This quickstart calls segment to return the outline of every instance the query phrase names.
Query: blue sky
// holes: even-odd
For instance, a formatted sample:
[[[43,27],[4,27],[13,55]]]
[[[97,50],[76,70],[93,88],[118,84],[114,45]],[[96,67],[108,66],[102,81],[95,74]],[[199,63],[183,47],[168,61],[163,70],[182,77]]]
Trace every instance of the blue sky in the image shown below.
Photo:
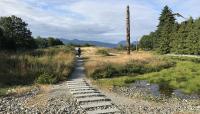
[[[112,43],[116,43],[120,41],[125,39],[125,10],[127,5],[130,5],[131,17],[131,36],[132,40],[140,39],[142,35],[148,34],[150,32],[155,30],[158,23],[158,19],[161,11],[164,6],[167,5],[176,13],[178,12],[188,19],[190,15],[191,16],[197,19],[200,15],[199,13],[200,11],[200,0],[137,0],[0,0],[0,16],[4,16],[15,15],[20,17],[24,19],[29,25],[29,27],[33,33],[33,36],[45,36],[43,37],[51,36],[60,38],[71,39],[92,40],[108,42]],[[177,18],[180,23],[184,19]]]

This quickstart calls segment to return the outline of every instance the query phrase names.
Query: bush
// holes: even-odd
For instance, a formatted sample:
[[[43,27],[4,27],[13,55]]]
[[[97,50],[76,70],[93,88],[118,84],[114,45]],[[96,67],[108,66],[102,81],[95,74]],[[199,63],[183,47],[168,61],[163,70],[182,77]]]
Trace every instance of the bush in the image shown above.
[[[96,53],[104,56],[110,56],[109,52],[108,51],[104,49],[101,49],[96,52]]]
[[[92,77],[93,79],[106,78],[110,78],[115,74],[117,73],[116,69],[110,64],[106,64],[101,68],[97,69],[92,73]]]
[[[53,75],[46,73],[44,73],[40,75],[36,81],[37,83],[42,84],[52,84],[57,82],[56,76],[55,78]]]

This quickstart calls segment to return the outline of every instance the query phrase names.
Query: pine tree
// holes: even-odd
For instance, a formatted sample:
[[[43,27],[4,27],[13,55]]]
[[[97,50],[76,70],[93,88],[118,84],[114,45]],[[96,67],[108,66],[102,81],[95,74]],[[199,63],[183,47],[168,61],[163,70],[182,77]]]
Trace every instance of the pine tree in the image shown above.
[[[144,35],[141,39],[139,43],[141,49],[142,48],[144,50],[148,50],[146,51],[151,50],[153,49],[153,43],[152,38],[154,38],[150,36],[152,35]]]
[[[142,49],[146,49],[151,50],[156,48],[161,54],[172,53],[181,54],[185,54],[200,55],[200,18],[195,20],[191,17],[186,21],[183,22],[179,24],[176,22],[174,16],[179,16],[183,17],[181,15],[177,13],[173,14],[171,10],[166,6],[165,6],[163,10],[159,19],[160,21],[157,30],[154,32],[152,32],[148,35],[143,36],[140,41],[140,45]]]
[[[171,34],[171,36],[170,41],[171,39],[170,44],[170,53],[175,53],[176,51],[177,41],[176,43],[177,39],[177,32],[180,26],[177,22],[174,24],[173,30]]]
[[[194,21],[192,17],[190,17],[190,18],[187,22],[187,24],[185,30],[186,43],[185,46],[186,44],[186,49],[184,53],[187,54],[195,54],[196,52],[195,53],[195,49],[197,46],[197,40],[195,35],[196,33],[194,27]]]
[[[194,50],[194,53],[192,54],[199,55],[200,55],[200,18],[194,21],[194,26],[192,27],[194,27],[189,36],[192,37],[193,37],[193,46],[192,50]]]
[[[177,32],[174,36],[175,37],[174,40],[175,38],[174,43],[176,45],[173,46],[174,50],[175,53],[178,54],[186,54],[186,49],[187,51],[186,42],[187,44],[186,40],[187,36],[186,30],[187,22],[186,21],[181,23],[179,28]]]
[[[160,21],[158,26],[158,30],[157,30],[159,37],[158,44],[159,42],[158,50],[161,54],[165,54],[170,52],[170,42],[171,38],[170,40],[174,27],[175,23],[175,18],[172,12],[168,7],[169,6],[165,6],[163,10],[159,19]]]

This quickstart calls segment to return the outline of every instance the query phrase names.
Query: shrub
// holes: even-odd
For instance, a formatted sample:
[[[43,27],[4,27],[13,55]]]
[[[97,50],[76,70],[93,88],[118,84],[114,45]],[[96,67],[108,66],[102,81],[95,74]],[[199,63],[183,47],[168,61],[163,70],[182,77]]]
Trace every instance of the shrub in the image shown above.
[[[110,78],[115,74],[117,73],[116,69],[110,64],[104,64],[106,65],[102,66],[102,68],[97,69],[92,73],[92,77],[93,79],[106,78]]]
[[[107,50],[103,49],[100,49],[95,53],[98,54],[105,56],[110,56],[109,52]]]
[[[52,74],[44,73],[42,74],[37,78],[36,82],[40,84],[52,84],[57,82],[56,76],[55,78]]]

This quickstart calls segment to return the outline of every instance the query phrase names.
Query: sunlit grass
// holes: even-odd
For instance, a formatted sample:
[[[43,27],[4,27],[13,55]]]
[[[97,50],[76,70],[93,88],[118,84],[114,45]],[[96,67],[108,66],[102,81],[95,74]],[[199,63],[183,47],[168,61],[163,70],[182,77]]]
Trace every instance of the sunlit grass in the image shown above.
[[[187,62],[178,62],[176,66],[168,69],[165,69],[159,72],[147,73],[143,75],[139,75],[135,77],[131,76],[121,76],[116,78],[106,79],[102,79],[96,80],[96,83],[104,87],[121,86],[131,83],[137,80],[146,80],[150,82],[151,83],[155,83],[167,86],[174,89],[179,89],[186,93],[200,93],[200,64],[195,63],[186,61]]]
[[[126,55],[126,52],[113,50],[114,49],[108,49],[106,50],[114,56],[103,56],[95,54],[96,51],[103,48],[95,48],[91,47],[89,48],[85,48],[85,56],[87,57],[85,65],[86,71],[88,77],[92,77],[96,71],[96,77],[94,82],[102,87],[109,88],[115,86],[124,86],[137,80],[146,80],[152,83],[156,83],[162,85],[168,86],[169,88],[176,89],[180,89],[187,93],[200,93],[200,66],[198,58],[178,57],[173,57],[158,55],[154,53],[148,52],[132,52],[131,56]]]
[[[0,52],[0,88],[2,87],[6,87],[20,85],[24,85],[31,84],[39,82],[43,83],[42,81],[46,82],[47,83],[56,83],[63,80],[67,79],[72,69],[74,64],[74,60],[75,56],[72,48],[71,47],[63,46],[57,46],[59,47],[55,47],[44,49],[40,49],[29,52],[19,52],[15,53],[5,52]],[[46,75],[45,79],[40,76],[42,76]],[[45,81],[43,80],[48,79],[52,81]],[[4,91],[4,89],[1,90]]]
[[[143,62],[147,61],[151,61],[152,58],[156,58],[151,53],[141,52],[132,52],[132,54],[131,55],[127,55],[126,52],[122,51],[117,51],[113,49],[102,48],[90,47],[85,47],[87,48],[83,48],[83,54],[87,59],[85,63],[86,71],[88,77],[89,75],[89,77],[98,69],[105,68],[106,66],[107,65],[112,64],[117,67],[117,66],[121,66],[125,65],[131,61],[143,61]],[[111,55],[112,56],[103,56],[97,52],[100,50],[107,50],[105,51]]]
[[[196,92],[196,93],[200,92],[200,64],[186,61],[187,62],[181,62],[177,63],[176,67],[168,69],[163,70],[159,72],[152,73],[139,76],[132,80],[147,80],[151,82],[152,83],[157,83],[162,84],[162,83],[166,84],[172,88],[179,89],[183,90],[184,92],[189,93]]]

